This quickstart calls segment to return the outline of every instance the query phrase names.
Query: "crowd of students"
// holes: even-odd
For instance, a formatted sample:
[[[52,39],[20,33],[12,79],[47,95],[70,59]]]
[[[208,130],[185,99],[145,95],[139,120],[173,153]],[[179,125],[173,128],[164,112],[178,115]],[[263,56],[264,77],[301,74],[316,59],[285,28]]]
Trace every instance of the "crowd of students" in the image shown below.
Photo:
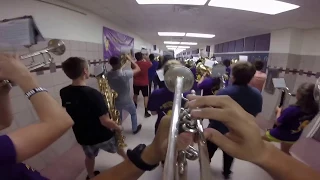
[[[36,80],[18,58],[8,54],[0,54],[0,79],[8,79],[16,83],[23,91],[32,104],[41,122],[16,130],[8,134],[0,136],[0,171],[1,179],[10,180],[28,179],[33,180],[47,179],[34,169],[22,163],[26,159],[36,155],[50,145],[65,133],[68,129],[72,127],[78,142],[82,145],[86,158],[86,166],[88,173],[87,179],[99,180],[103,179],[124,180],[137,179],[146,171],[151,171],[164,159],[166,151],[166,140],[168,135],[170,123],[170,99],[163,101],[157,96],[166,93],[169,98],[174,96],[162,86],[151,93],[149,102],[145,103],[146,109],[159,116],[156,123],[156,135],[152,143],[147,145],[141,144],[126,153],[115,145],[114,131],[121,131],[122,127],[116,124],[108,115],[108,108],[104,102],[104,98],[100,92],[86,85],[86,81],[89,77],[89,73],[87,61],[81,58],[71,57],[61,65],[68,78],[72,79],[72,84],[60,90],[62,106],[58,104]],[[208,149],[211,157],[218,147],[223,150],[225,157],[224,169],[223,173],[226,179],[230,177],[233,158],[237,158],[254,163],[266,171],[275,179],[292,180],[308,179],[313,180],[320,179],[318,172],[280,151],[271,144],[263,140],[260,135],[260,130],[255,121],[254,116],[261,112],[262,98],[259,90],[248,85],[256,73],[256,68],[250,63],[236,63],[232,68],[230,76],[230,84],[224,89],[213,91],[211,86],[207,96],[201,96],[187,95],[190,102],[186,105],[192,110],[191,115],[195,118],[210,119],[210,126],[204,131],[208,141]],[[286,110],[295,113],[279,112],[278,125],[278,133],[268,132],[273,136],[285,133],[286,140],[292,142],[296,141],[303,128],[302,124],[306,124],[305,120],[311,121],[311,117],[318,111],[316,104],[311,97],[310,92],[314,85],[304,84],[298,89],[297,102]],[[132,70],[123,70],[120,66],[120,59],[116,56],[109,60],[113,68],[107,75],[111,87],[127,96],[123,96],[115,101],[118,108],[129,109],[134,107],[134,103],[128,92],[130,88],[129,80],[139,74],[141,67],[129,56]],[[13,119],[9,94],[11,88],[9,84],[1,84],[0,89],[0,127],[3,129],[10,126]],[[123,162],[101,173],[94,171],[94,159],[97,155],[100,148],[111,153],[117,153],[123,157]],[[178,148],[183,149],[192,143],[192,138],[189,134],[181,133],[178,138]],[[165,74],[170,68],[181,64],[164,57],[161,64]],[[130,113],[132,122],[132,131],[135,135],[141,128],[134,119],[134,113]],[[140,93],[144,88],[145,84],[149,85],[149,80],[139,80],[137,85]],[[139,60],[145,63],[145,69],[153,63],[144,58]],[[202,85],[206,79],[198,85],[203,91],[210,86]],[[294,123],[285,119],[296,117]],[[306,104],[314,104],[313,108],[306,108]],[[117,86],[114,82],[122,82],[123,86]],[[279,140],[283,141],[282,137],[275,137]],[[217,92],[214,96],[212,92]]]

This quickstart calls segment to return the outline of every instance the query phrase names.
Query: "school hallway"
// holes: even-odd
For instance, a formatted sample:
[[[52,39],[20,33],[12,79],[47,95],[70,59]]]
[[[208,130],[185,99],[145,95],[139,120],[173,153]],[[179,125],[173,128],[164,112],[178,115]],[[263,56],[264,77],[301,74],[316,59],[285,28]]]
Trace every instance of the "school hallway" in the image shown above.
[[[139,96],[138,111],[138,120],[142,125],[142,130],[136,135],[131,134],[131,123],[130,116],[127,116],[126,120],[123,123],[124,130],[124,134],[126,137],[126,142],[129,148],[133,148],[142,143],[146,144],[150,144],[154,137],[154,126],[157,116],[152,116],[149,118],[144,118],[144,111],[143,102],[142,96]],[[251,163],[236,159],[235,160],[232,169],[233,173],[231,176],[231,180],[273,180],[266,172],[255,165]],[[120,163],[122,159],[119,155],[115,154],[110,154],[101,150],[96,160],[96,170],[102,171],[110,168]],[[211,170],[213,175],[213,179],[218,180],[223,180],[223,177],[221,173],[223,164],[223,156],[221,150],[217,150],[217,151],[211,162]],[[188,180],[199,180],[199,165],[198,161],[188,161]],[[150,172],[146,172],[139,180],[162,180],[162,167],[158,166],[156,169]],[[77,178],[76,180],[85,180],[87,173],[85,169]],[[204,125],[207,126],[208,122],[207,120]]]

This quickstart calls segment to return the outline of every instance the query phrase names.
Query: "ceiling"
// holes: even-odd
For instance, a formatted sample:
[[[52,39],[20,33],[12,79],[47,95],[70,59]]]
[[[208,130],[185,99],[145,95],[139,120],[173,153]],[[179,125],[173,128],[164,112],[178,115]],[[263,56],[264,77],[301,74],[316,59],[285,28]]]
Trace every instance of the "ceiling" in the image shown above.
[[[295,10],[275,15],[268,15],[244,11],[204,6],[163,5],[138,5],[135,0],[60,0],[92,12],[128,30],[137,34],[149,43],[156,44],[160,49],[165,49],[164,41],[173,41],[198,42],[198,47],[202,47],[232,40],[248,36],[271,32],[272,30],[286,28],[301,28],[306,29],[320,27],[320,0],[281,0],[302,6]],[[161,31],[164,32],[186,32],[214,34],[217,36],[211,39],[180,37],[159,37],[156,33]]]

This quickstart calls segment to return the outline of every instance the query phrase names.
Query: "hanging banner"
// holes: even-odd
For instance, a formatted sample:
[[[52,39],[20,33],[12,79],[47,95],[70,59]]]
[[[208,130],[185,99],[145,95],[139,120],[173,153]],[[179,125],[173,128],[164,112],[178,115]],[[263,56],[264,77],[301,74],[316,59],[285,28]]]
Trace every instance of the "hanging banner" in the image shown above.
[[[104,55],[104,59],[108,59],[112,56],[120,56],[123,49],[131,49],[131,51],[133,51],[134,45],[134,38],[131,37],[116,31],[108,28],[107,27],[103,27],[103,39]]]

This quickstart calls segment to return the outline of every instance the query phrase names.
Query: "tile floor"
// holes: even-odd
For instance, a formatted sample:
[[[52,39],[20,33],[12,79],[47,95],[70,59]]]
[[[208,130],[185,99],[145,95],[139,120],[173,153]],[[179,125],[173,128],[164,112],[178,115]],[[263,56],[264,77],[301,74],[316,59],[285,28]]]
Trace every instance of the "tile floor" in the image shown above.
[[[129,148],[133,148],[137,145],[141,143],[147,144],[151,142],[154,136],[154,126],[156,119],[156,115],[149,118],[143,118],[144,110],[142,97],[139,98],[138,117],[138,121],[143,125],[142,129],[138,135],[132,135],[130,131],[131,129],[131,125],[130,116],[124,121],[123,125],[125,130],[126,142]],[[272,178],[264,171],[258,167],[250,163],[243,161],[239,160],[235,160],[232,169],[233,173],[232,178],[234,180],[271,180]],[[96,159],[96,169],[102,171],[112,167],[117,164],[121,162],[121,157],[115,154],[111,154],[101,151]],[[215,180],[223,180],[221,173],[222,167],[222,153],[219,149],[215,155],[211,163],[212,174],[213,174]],[[188,171],[189,174],[188,179],[191,180],[199,180],[199,166],[197,161],[193,162],[189,162]],[[151,172],[147,172],[138,180],[160,180],[162,176],[162,169],[163,168],[159,167]],[[87,174],[85,170],[75,180],[85,180]]]

